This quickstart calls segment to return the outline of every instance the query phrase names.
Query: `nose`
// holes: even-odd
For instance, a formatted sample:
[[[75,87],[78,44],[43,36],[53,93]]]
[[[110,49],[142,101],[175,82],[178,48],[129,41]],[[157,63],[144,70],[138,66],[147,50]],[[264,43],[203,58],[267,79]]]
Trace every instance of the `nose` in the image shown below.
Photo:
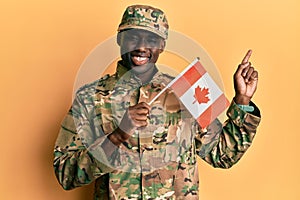
[[[137,43],[136,46],[136,50],[142,51],[146,51],[149,45],[148,44],[145,38],[140,38]]]

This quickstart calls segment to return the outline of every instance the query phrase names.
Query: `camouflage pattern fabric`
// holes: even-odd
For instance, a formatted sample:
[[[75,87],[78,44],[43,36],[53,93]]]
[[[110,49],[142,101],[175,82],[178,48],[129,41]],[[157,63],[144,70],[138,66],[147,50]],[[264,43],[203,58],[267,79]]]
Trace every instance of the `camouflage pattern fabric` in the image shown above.
[[[252,143],[258,125],[260,121],[260,114],[258,108],[252,103],[255,108],[254,113],[248,113],[232,102],[227,112],[228,119],[223,125],[216,119],[208,128],[202,129],[180,103],[172,91],[168,90],[157,99],[151,106],[149,125],[143,129],[139,129],[125,142],[119,147],[115,147],[110,157],[105,156],[107,150],[102,147],[104,142],[110,142],[106,136],[117,128],[127,107],[143,101],[148,103],[173,78],[161,72],[157,72],[150,83],[143,85],[138,78],[119,63],[116,74],[106,76],[78,90],[72,106],[62,123],[61,129],[54,150],[54,167],[57,178],[62,187],[67,190],[89,184],[95,180],[94,199],[186,199],[190,200],[199,199],[198,192],[199,181],[196,159],[197,155],[214,167],[223,168],[229,168],[239,160]]]
[[[119,26],[118,31],[120,31],[133,28],[136,29],[141,29],[149,31],[154,33],[158,35],[164,39],[168,39],[168,29],[169,27],[168,22],[166,16],[163,11],[160,10],[160,9],[145,5],[133,5],[128,7],[127,7],[123,15],[121,22]]]

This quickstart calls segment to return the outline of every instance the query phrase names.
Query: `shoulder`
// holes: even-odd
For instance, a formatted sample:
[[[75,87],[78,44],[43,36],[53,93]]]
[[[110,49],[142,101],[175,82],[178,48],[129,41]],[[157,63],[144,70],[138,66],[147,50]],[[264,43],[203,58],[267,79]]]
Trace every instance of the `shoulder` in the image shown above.
[[[156,80],[154,81],[157,81],[161,83],[167,84],[175,78],[175,77],[168,74],[167,73],[159,72],[158,76],[155,77]]]
[[[166,73],[162,73],[164,72],[161,73],[164,78],[169,80],[173,80],[175,77],[170,75]]]
[[[107,88],[107,86],[112,85],[110,84],[116,80],[115,75],[105,74],[107,75],[105,75],[97,80],[94,81],[90,83],[84,85],[77,90],[76,95],[79,96],[86,96],[93,95],[99,91],[100,90],[106,90]]]

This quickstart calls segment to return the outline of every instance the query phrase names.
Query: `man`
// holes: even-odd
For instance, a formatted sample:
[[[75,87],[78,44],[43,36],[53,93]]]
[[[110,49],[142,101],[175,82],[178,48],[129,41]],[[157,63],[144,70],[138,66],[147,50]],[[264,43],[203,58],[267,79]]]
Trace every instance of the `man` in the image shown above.
[[[257,86],[258,74],[249,61],[251,51],[248,52],[238,67],[234,77],[235,96],[227,112],[228,120],[222,125],[217,119],[207,127],[200,127],[187,111],[172,91],[168,90],[149,106],[149,102],[174,78],[159,71],[155,64],[159,56],[163,52],[168,34],[168,22],[163,12],[156,8],[140,5],[134,5],[127,8],[119,26],[117,39],[121,52],[121,57],[114,75],[108,75],[79,89],[74,100],[72,107],[62,123],[61,129],[56,144],[54,154],[54,165],[56,176],[63,188],[67,190],[95,182],[94,199],[199,199],[196,154],[214,167],[229,168],[239,160],[251,144],[260,120],[260,113],[258,109],[251,101]]]

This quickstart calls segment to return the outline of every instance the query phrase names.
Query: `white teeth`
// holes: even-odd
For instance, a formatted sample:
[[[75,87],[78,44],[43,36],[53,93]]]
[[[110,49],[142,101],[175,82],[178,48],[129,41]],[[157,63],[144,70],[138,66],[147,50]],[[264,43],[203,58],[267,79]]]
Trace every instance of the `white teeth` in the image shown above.
[[[137,57],[135,58],[139,61],[144,61],[148,58],[146,57]]]

